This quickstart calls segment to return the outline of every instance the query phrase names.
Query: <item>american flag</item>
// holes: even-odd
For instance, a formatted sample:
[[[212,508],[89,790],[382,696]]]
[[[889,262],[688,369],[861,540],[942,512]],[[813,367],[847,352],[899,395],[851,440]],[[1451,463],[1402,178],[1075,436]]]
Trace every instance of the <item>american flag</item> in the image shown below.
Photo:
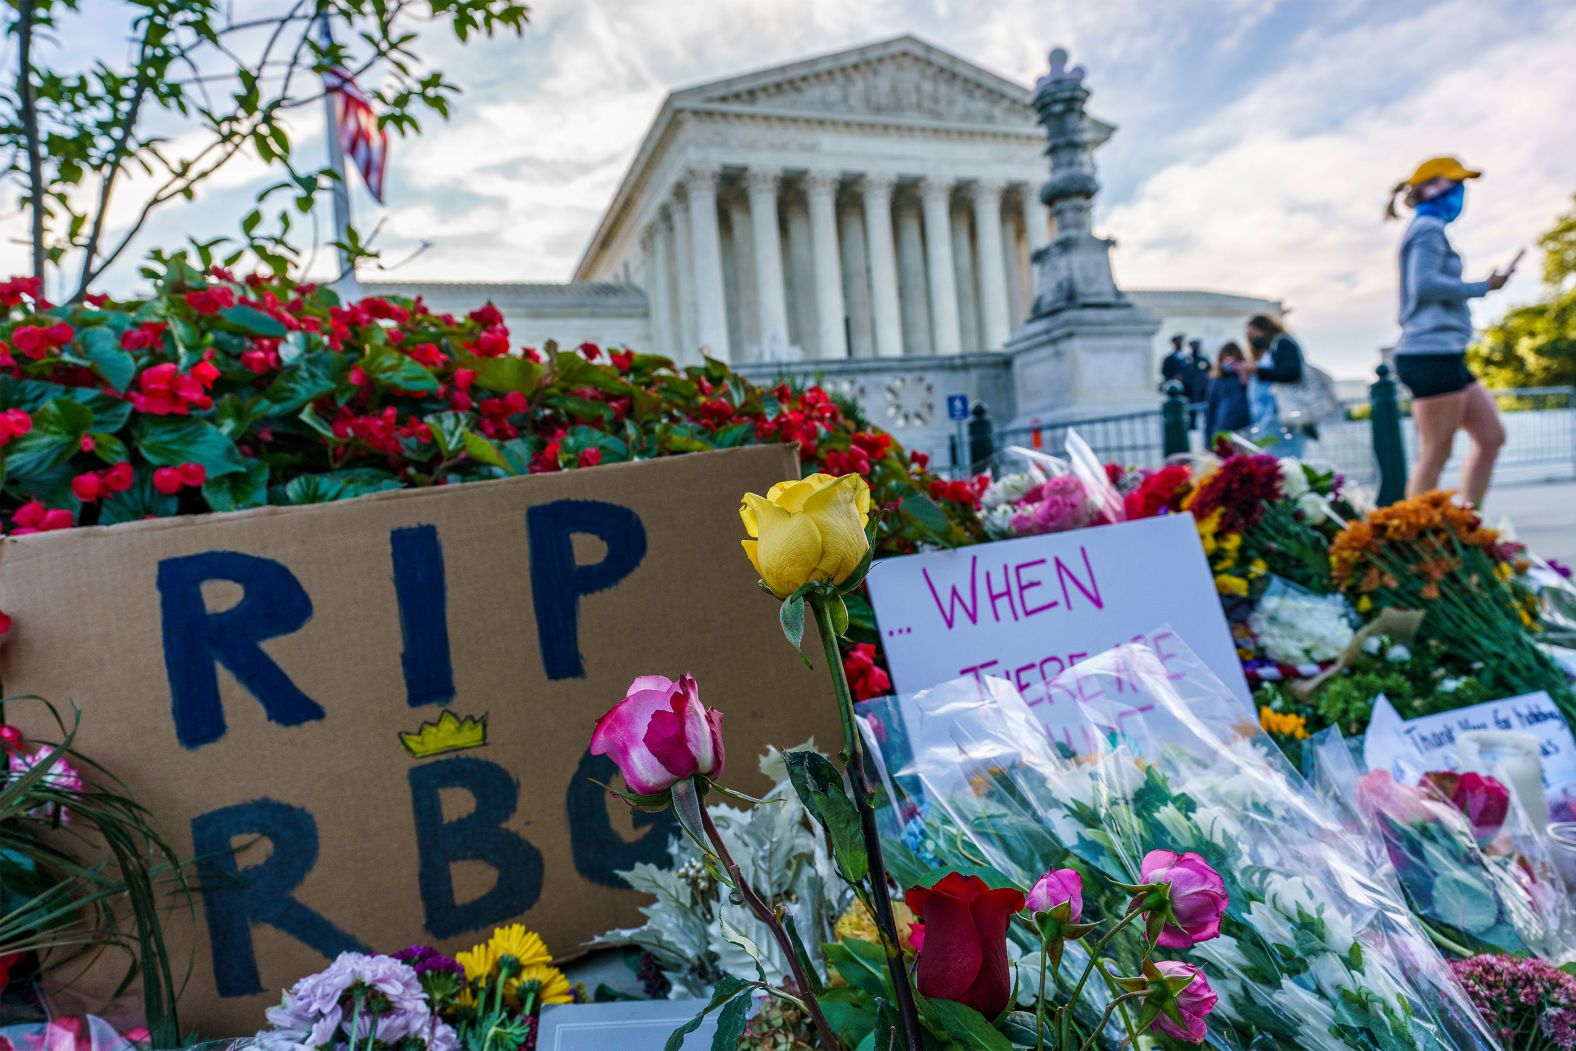
[[[388,145],[388,133],[379,127],[369,99],[356,84],[350,73],[340,67],[333,67],[324,72],[325,87],[333,98],[337,133],[342,151],[360,172],[369,191],[380,204],[383,200],[383,184]]]

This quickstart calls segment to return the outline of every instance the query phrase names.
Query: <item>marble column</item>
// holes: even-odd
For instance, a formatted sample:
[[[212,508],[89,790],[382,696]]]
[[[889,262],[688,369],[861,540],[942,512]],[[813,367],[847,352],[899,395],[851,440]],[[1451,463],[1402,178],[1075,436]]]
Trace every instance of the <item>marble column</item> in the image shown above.
[[[979,288],[979,307],[984,350],[1000,350],[1011,333],[1008,293],[1002,241],[1002,183],[980,180],[972,186],[977,261],[976,266]]]
[[[843,291],[848,323],[849,356],[869,358],[874,354],[868,269],[868,253],[861,202],[843,198],[839,203],[838,212],[839,241],[841,246]]]
[[[1049,243],[1051,239],[1051,214],[1039,197],[1039,186],[1030,182],[1021,188],[1025,217],[1028,246],[1030,254]]]
[[[672,223],[673,269],[675,292],[677,347],[676,356],[680,361],[693,362],[699,359],[696,353],[698,347],[695,304],[696,300],[692,248],[693,242],[687,201],[680,195],[667,204]]]
[[[1020,211],[1014,201],[1012,206],[1003,210],[1000,239],[1002,244],[1004,272],[1007,276],[1009,308],[1009,327],[1014,329],[1029,316],[1028,304],[1030,283],[1026,256],[1023,251],[1021,218]]]
[[[725,362],[730,360],[720,234],[717,207],[717,186],[719,173],[714,169],[698,169],[690,172],[683,183],[689,207],[696,303],[696,333],[699,344],[713,357]]]
[[[833,171],[810,171],[805,180],[810,218],[819,354],[820,358],[846,358],[848,354],[840,252],[837,235],[836,194],[839,176]]]
[[[951,181],[943,179],[925,178],[920,185],[923,213],[933,352],[938,355],[955,355],[961,352],[961,337],[956,290],[956,274],[953,260],[950,199]]]
[[[932,342],[929,300],[926,284],[924,241],[918,201],[906,194],[896,205],[898,269],[898,282],[904,353],[923,357],[932,355]]]
[[[660,211],[647,227],[643,236],[644,264],[644,291],[649,307],[650,345],[653,352],[670,357],[674,355],[671,336],[671,296],[669,262],[669,230],[664,217]]]
[[[898,274],[892,222],[892,193],[896,179],[886,174],[867,173],[863,178],[864,221],[869,269],[875,349],[878,356],[901,356],[904,351],[902,319],[900,312]]]
[[[971,233],[971,210],[966,202],[960,202],[954,199],[949,205],[952,239],[952,256],[955,276],[954,285],[961,336],[961,349],[967,353],[979,350],[982,344],[974,244]]]
[[[778,199],[780,172],[752,168],[748,174],[749,210],[753,241],[760,357],[766,358],[787,345],[789,333],[783,267],[783,256],[779,228]]]
[[[730,193],[725,186],[719,189],[719,211],[722,222],[722,248],[725,300],[728,322],[729,341],[735,363],[754,360],[761,354],[758,338],[758,308],[752,231],[747,194],[741,190]]]

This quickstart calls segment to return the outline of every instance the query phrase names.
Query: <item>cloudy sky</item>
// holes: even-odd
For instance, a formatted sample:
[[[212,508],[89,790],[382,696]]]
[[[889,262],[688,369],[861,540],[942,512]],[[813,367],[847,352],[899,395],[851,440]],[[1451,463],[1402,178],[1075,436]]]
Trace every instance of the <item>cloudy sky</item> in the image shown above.
[[[387,208],[379,209],[357,187],[357,226],[381,225],[378,242],[401,279],[565,280],[667,90],[909,31],[1024,84],[1044,70],[1048,48],[1060,44],[1089,69],[1092,111],[1120,128],[1098,159],[1103,183],[1096,226],[1117,241],[1117,278],[1125,285],[1211,288],[1283,297],[1314,360],[1342,376],[1365,373],[1394,332],[1394,247],[1400,229],[1378,221],[1388,188],[1424,156],[1449,151],[1486,170],[1453,234],[1472,274],[1483,274],[1532,242],[1576,192],[1576,137],[1569,131],[1576,92],[1576,7],[1560,0],[1172,0],[865,0],[540,0],[525,36],[459,48],[450,41],[431,40],[426,56],[466,90],[452,121],[393,147]],[[231,231],[258,183],[257,167],[240,165],[192,203],[172,208],[148,227],[146,244],[171,244],[190,232]],[[1537,265],[1527,265],[1504,293],[1483,305],[1480,322],[1537,293]],[[321,147],[321,124],[307,111],[295,126],[303,156]],[[134,271],[123,267],[112,283],[134,284]],[[14,269],[20,248],[4,246]]]

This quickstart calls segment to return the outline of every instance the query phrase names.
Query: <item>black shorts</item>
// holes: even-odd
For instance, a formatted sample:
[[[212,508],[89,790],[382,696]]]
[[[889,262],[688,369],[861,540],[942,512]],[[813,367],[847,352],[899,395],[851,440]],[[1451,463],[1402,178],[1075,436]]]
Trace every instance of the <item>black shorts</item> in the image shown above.
[[[1477,381],[1467,366],[1465,352],[1457,353],[1427,353],[1399,354],[1395,356],[1397,378],[1408,387],[1415,399],[1421,399],[1461,392]]]

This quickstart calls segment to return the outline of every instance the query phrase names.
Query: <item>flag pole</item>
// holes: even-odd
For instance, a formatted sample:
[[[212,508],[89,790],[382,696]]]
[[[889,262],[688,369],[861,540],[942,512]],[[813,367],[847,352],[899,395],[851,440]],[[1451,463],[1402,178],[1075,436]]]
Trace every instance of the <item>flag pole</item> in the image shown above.
[[[344,153],[339,134],[340,124],[337,111],[338,84],[325,73],[325,86],[329,89],[324,92],[325,132],[329,167],[336,176],[331,185],[331,195],[335,248],[335,278],[332,284],[348,296],[357,294],[357,283],[353,265],[348,262],[345,250],[340,245],[347,242],[351,223],[351,210]],[[331,48],[333,41],[326,12],[319,19],[319,32],[323,48]]]

